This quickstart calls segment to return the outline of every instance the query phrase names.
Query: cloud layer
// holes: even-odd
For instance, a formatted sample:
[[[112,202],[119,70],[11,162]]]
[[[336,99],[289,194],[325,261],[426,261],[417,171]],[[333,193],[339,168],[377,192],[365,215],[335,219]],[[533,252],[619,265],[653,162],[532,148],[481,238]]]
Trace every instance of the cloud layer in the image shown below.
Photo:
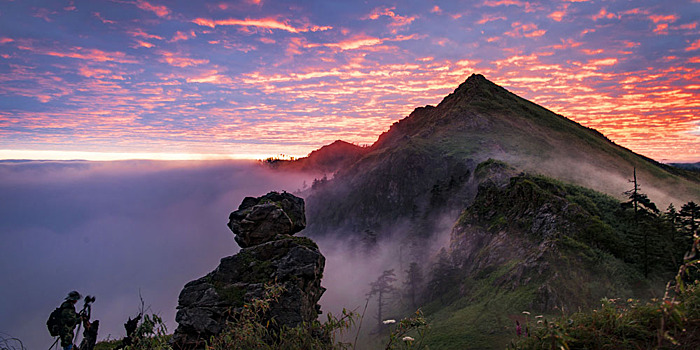
[[[700,156],[700,113],[698,0],[682,0],[664,4],[654,1],[556,1],[484,0],[480,2],[348,2],[306,1],[293,4],[270,1],[236,1],[172,2],[139,0],[106,2],[74,1],[51,3],[32,1],[4,1],[0,8],[0,149],[114,152],[148,152],[275,155],[281,153],[299,156],[339,138],[365,145],[417,106],[437,103],[471,73],[480,73],[518,94],[601,132],[620,144],[659,160],[698,160]]]

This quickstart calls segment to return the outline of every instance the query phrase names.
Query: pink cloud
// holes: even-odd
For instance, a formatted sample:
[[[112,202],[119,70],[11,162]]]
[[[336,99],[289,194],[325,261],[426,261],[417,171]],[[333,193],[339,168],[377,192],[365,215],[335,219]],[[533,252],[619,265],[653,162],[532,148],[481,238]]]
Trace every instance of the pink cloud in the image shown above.
[[[324,46],[331,47],[336,47],[342,50],[349,50],[356,49],[367,46],[373,46],[381,44],[383,41],[382,39],[371,37],[357,37],[343,41],[341,41],[336,43],[332,43],[324,44]]]
[[[700,49],[700,39],[699,39],[694,42],[688,47],[685,48],[685,51],[691,51],[695,50]]]
[[[400,27],[408,25],[414,21],[418,17],[412,16],[403,16],[399,15],[394,12],[395,6],[390,8],[377,8],[372,11],[365,19],[370,19],[375,20],[383,16],[391,18],[392,22],[389,26]]]
[[[269,18],[253,19],[247,18],[243,20],[235,19],[214,20],[203,18],[197,18],[191,21],[201,26],[206,26],[214,29],[217,26],[230,26],[257,27],[267,29],[275,29],[287,31],[293,33],[308,32],[325,31],[334,28],[330,26],[308,26],[296,27],[273,18]]]
[[[655,23],[664,22],[668,22],[673,23],[679,18],[675,15],[665,15],[667,16],[661,15],[653,15],[649,16],[650,21],[651,20]]]
[[[162,57],[161,61],[167,63],[172,66],[180,67],[182,68],[190,66],[195,66],[209,63],[209,60],[205,59],[195,59],[183,56],[176,53],[165,51],[158,52]]]
[[[137,0],[135,4],[138,8],[155,13],[158,17],[166,17],[170,14],[170,10],[166,6],[162,5],[154,5],[146,1],[142,0]]]
[[[617,58],[606,58],[604,59],[592,60],[587,63],[588,65],[597,66],[609,66],[617,64],[618,60]]]
[[[664,35],[668,34],[668,30],[669,26],[668,23],[660,23],[662,24],[657,24],[655,30],[654,28],[653,32],[660,35]]]
[[[484,24],[488,22],[499,20],[506,20],[507,18],[503,16],[490,15],[486,14],[487,15],[483,15],[481,19],[475,23],[480,24]]]
[[[196,33],[193,31],[189,31],[191,32],[187,33],[180,31],[176,31],[176,32],[173,36],[169,42],[176,42],[182,40],[188,40],[188,39],[196,37]]]
[[[441,14],[442,12],[442,11],[439,6],[435,5],[430,11],[432,13]]]
[[[580,51],[584,52],[587,55],[594,55],[599,54],[604,52],[604,50],[602,49],[592,50],[588,49],[584,49]]]
[[[217,70],[211,70],[206,72],[205,72],[196,76],[185,79],[189,83],[201,83],[222,84],[229,84],[233,81],[228,77],[219,73]]]
[[[102,23],[107,24],[114,24],[117,22],[110,20],[106,19],[98,12],[93,12],[93,15],[101,21]]]
[[[163,40],[164,38],[160,36],[152,34],[147,33],[141,29],[135,29],[127,32],[130,36],[137,37],[142,37],[148,39],[152,39]]]
[[[30,46],[20,46],[19,49],[30,51],[34,53],[57,57],[81,59],[90,61],[103,62],[134,63],[138,63],[138,61],[128,56],[123,52],[108,52],[97,49],[93,49],[80,47],[74,47],[69,49],[69,51],[57,51],[49,49],[37,48]]]
[[[547,30],[541,30],[533,23],[522,24],[519,22],[513,22],[510,26],[514,29],[503,34],[513,37],[525,37],[530,38],[535,37],[539,37],[545,34]]]
[[[4,44],[12,42],[14,42],[14,39],[6,37],[0,37],[0,44]]]
[[[149,42],[142,41],[140,40],[136,40],[136,44],[133,46],[131,47],[136,48],[143,47],[147,48],[151,48],[155,46],[155,45]]]
[[[482,6],[492,7],[505,6],[513,6],[524,7],[526,12],[531,12],[535,11],[535,6],[531,3],[527,1],[513,0],[487,0],[482,3]]]
[[[602,8],[597,14],[592,17],[593,20],[596,21],[603,18],[611,19],[615,18],[619,18],[616,14],[608,12],[607,11],[605,8]]]

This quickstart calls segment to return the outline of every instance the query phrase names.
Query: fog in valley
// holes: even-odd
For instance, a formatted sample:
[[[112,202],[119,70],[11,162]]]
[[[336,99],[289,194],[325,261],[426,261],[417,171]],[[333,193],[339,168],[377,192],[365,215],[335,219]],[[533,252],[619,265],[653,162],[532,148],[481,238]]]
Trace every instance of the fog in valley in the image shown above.
[[[138,314],[142,298],[149,312],[163,317],[170,333],[176,328],[175,318],[178,295],[186,283],[204,276],[215,268],[222,257],[233,255],[240,250],[227,226],[228,216],[246,196],[260,196],[270,191],[297,192],[313,182],[315,176],[311,174],[272,171],[254,162],[228,161],[201,161],[195,162],[145,161],[92,162],[80,161],[0,161],[0,238],[0,271],[3,287],[0,293],[0,333],[4,338],[17,337],[30,349],[48,347],[53,341],[44,325],[49,314],[71,290],[97,297],[92,309],[92,319],[100,320],[99,339],[119,339],[126,335],[122,323]],[[322,284],[327,290],[321,300],[324,321],[326,313],[339,314],[343,308],[362,313],[371,283],[385,270],[394,269],[397,277],[396,287],[401,287],[404,272],[413,261],[420,258],[422,267],[429,267],[428,257],[448,243],[452,218],[445,218],[441,232],[427,245],[417,247],[402,239],[404,227],[398,225],[389,232],[377,232],[378,242],[369,249],[356,237],[349,237],[340,232],[314,238],[327,260]],[[370,300],[363,325],[368,330],[375,324],[376,300]],[[83,304],[82,299],[75,307],[79,310]]]
[[[124,337],[123,322],[138,314],[141,294],[147,308],[164,318],[170,332],[176,327],[175,318],[178,295],[185,283],[203,276],[218,266],[220,258],[236,253],[239,249],[226,225],[229,213],[237,208],[245,196],[259,196],[273,190],[294,192],[314,179],[308,175],[272,172],[254,162],[227,161],[173,162],[143,161],[96,162],[73,161],[64,162],[0,162],[0,274],[3,286],[0,291],[0,332],[4,338],[17,337],[30,349],[48,348],[53,341],[44,325],[50,313],[72,289],[96,297],[92,318],[100,320],[99,339]],[[75,308],[82,308],[82,300]]]

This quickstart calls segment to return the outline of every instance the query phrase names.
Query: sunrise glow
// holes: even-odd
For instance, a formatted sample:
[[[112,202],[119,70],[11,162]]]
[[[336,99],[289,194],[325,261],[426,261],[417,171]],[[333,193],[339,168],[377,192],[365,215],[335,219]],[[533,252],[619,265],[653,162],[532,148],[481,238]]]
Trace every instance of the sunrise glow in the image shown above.
[[[0,1],[0,150],[0,158],[61,159],[133,159],[137,158],[176,159],[255,158],[285,154],[298,157],[338,139],[369,145],[394,122],[408,115],[415,107],[437,103],[475,72],[527,99],[599,131],[618,144],[660,161],[700,161],[700,1],[692,0],[667,2],[569,0],[547,1],[404,2],[302,1],[295,3],[271,1],[5,1]]]

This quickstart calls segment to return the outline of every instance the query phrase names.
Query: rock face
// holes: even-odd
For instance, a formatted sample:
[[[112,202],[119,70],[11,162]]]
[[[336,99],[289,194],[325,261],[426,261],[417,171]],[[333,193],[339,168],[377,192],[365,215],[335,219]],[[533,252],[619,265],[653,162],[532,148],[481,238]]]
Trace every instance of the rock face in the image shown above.
[[[234,232],[236,240],[242,248],[238,254],[221,259],[220,265],[208,275],[186,284],[180,295],[176,320],[179,325],[174,334],[173,341],[175,348],[182,349],[203,348],[204,341],[221,332],[233,314],[240,310],[246,302],[263,296],[265,283],[278,283],[285,288],[278,302],[272,305],[268,317],[275,320],[277,325],[293,327],[303,322],[311,322],[317,319],[320,309],[318,301],[326,289],[320,286],[325,260],[314,242],[309,238],[291,236],[305,227],[304,200],[287,193],[272,192],[258,198],[246,197],[237,211],[230,214],[229,228]]]
[[[234,234],[236,242],[243,248],[249,247],[278,239],[278,235],[292,235],[302,230],[306,227],[304,200],[289,193],[271,192],[259,198],[246,197],[237,210],[230,214],[228,226]]]

